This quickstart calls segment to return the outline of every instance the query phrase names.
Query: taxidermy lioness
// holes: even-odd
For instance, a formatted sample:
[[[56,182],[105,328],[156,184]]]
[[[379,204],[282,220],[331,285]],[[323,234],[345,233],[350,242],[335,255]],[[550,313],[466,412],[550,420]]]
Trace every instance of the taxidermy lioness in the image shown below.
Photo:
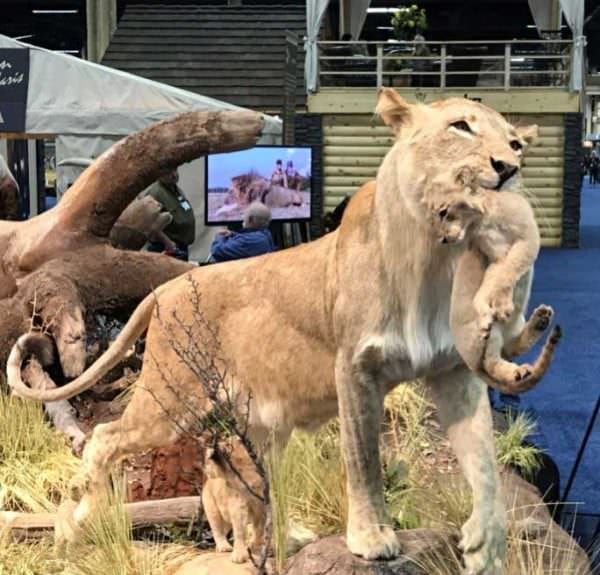
[[[206,450],[204,470],[207,478],[202,491],[202,501],[205,513],[214,537],[217,552],[233,551],[230,559],[236,563],[242,563],[248,559],[248,547],[246,543],[246,530],[249,523],[252,527],[252,539],[249,547],[254,550],[261,546],[265,519],[264,502],[255,495],[262,497],[262,483],[253,463],[239,441],[231,441],[225,455],[220,448],[216,449],[211,448]],[[233,549],[227,539],[227,535],[233,530]],[[225,457],[229,459],[230,464],[242,478],[243,482],[232,470]]]
[[[531,389],[543,376],[548,369],[561,336],[560,326],[555,326],[534,365],[512,363],[503,358],[524,353],[535,343],[549,324],[553,312],[548,306],[539,306],[526,324],[524,319],[528,290],[518,285],[519,280],[530,282],[529,272],[538,253],[540,244],[539,231],[529,202],[520,194],[513,192],[472,192],[468,189],[463,193],[445,199],[434,210],[433,219],[442,243],[468,242],[469,250],[459,261],[452,292],[450,324],[456,347],[468,367],[486,378],[492,387],[506,393],[519,393]]]
[[[232,377],[233,385],[249,398],[249,432],[259,448],[274,434],[277,445],[284,446],[293,428],[314,429],[339,414],[342,450],[347,476],[347,511],[346,542],[350,551],[369,559],[396,557],[402,550],[385,507],[379,451],[379,434],[385,394],[399,384],[421,378],[427,387],[474,496],[471,516],[462,527],[461,545],[466,571],[472,575],[501,575],[505,552],[506,519],[496,463],[490,407],[485,383],[467,368],[455,349],[449,323],[451,294],[456,265],[466,245],[441,245],[426,218],[434,182],[442,180],[447,189],[462,190],[460,176],[468,167],[478,189],[504,190],[518,174],[527,131],[513,126],[494,110],[463,97],[426,104],[409,104],[391,88],[381,89],[376,110],[397,137],[377,173],[377,181],[365,184],[350,200],[339,228],[317,240],[263,256],[198,268],[163,285],[141,302],[115,342],[92,366],[70,383],[55,390],[32,390],[22,383],[20,371],[24,335],[14,346],[7,367],[9,383],[23,396],[47,401],[69,398],[94,385],[104,373],[119,362],[138,336],[147,330],[144,363],[132,397],[120,420],[96,426],[84,451],[82,476],[83,496],[74,514],[78,525],[95,512],[99,494],[115,461],[126,455],[172,443],[212,407],[196,374],[177,351],[200,358],[199,348],[217,329],[220,348],[215,360]],[[193,321],[201,313],[205,321]]]

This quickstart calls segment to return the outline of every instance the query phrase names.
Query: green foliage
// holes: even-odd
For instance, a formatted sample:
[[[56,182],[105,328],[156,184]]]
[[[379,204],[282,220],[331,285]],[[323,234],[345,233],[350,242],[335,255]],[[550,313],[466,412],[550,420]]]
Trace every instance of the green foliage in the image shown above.
[[[394,33],[399,40],[413,40],[416,34],[421,34],[428,28],[427,21],[426,12],[424,8],[419,8],[417,4],[412,4],[409,6],[402,5],[392,14],[391,23],[394,29]]]
[[[526,477],[531,477],[540,466],[540,455],[541,451],[537,446],[524,443],[525,439],[536,429],[536,423],[532,421],[524,414],[520,412],[517,416],[511,419],[508,430],[502,433],[498,432],[495,434],[497,457],[498,462],[502,465],[512,467],[516,469]]]

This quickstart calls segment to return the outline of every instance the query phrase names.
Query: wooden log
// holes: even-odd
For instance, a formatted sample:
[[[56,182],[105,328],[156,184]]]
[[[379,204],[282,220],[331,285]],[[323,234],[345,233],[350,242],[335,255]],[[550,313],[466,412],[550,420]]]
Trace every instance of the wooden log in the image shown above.
[[[157,524],[184,523],[198,517],[202,509],[200,496],[189,496],[176,498],[129,503],[124,506],[133,527],[139,527]],[[57,514],[47,513],[29,513],[0,511],[0,532],[6,531],[10,533],[12,539],[18,541],[37,539],[55,529]],[[65,501],[63,505],[73,507],[73,502]]]

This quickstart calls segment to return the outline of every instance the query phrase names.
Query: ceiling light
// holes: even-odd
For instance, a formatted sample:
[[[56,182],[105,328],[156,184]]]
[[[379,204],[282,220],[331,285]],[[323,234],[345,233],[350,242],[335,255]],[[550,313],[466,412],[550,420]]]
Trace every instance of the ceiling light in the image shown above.
[[[76,14],[80,11],[78,9],[50,10],[37,10],[35,9],[31,11],[34,14]]]
[[[390,13],[398,11],[398,8],[375,7],[371,7],[367,9],[367,13]]]

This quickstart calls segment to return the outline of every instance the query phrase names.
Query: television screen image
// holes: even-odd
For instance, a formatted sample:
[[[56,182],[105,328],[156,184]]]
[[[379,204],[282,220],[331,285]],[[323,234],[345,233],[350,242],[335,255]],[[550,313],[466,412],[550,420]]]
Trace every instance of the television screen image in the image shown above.
[[[235,152],[208,155],[206,165],[206,187],[205,220],[206,224],[224,224],[243,221],[244,211],[251,202],[260,201],[270,208],[273,220],[286,221],[301,221],[311,219],[311,167],[312,155],[309,147],[258,146],[253,148]]]

